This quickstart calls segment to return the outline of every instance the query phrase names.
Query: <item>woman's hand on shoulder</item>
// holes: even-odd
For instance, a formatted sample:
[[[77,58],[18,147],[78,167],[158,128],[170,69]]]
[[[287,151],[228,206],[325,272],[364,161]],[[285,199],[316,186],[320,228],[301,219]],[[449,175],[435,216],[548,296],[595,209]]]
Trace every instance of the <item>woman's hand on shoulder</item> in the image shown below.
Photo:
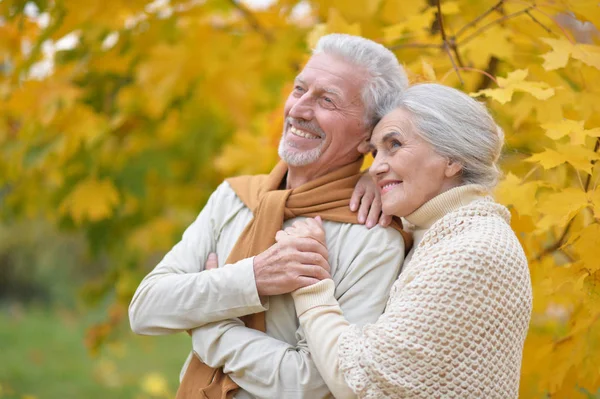
[[[364,224],[370,229],[379,223],[381,226],[386,227],[390,225],[392,221],[392,217],[382,213],[382,208],[380,190],[368,173],[363,173],[356,185],[350,201],[350,210],[354,212],[358,211],[358,219],[359,223]]]

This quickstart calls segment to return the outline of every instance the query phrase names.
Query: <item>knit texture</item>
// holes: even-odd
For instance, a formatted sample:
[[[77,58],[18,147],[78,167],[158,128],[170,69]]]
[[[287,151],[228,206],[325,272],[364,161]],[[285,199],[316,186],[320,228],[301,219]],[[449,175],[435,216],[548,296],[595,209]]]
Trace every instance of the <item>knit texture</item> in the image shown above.
[[[339,365],[349,386],[362,398],[517,398],[523,346],[527,331],[532,307],[531,282],[526,259],[521,246],[509,225],[510,215],[506,208],[496,203],[489,197],[482,197],[445,215],[431,226],[415,249],[413,257],[393,286],[386,310],[377,322],[363,327],[351,326],[341,334],[339,342]]]

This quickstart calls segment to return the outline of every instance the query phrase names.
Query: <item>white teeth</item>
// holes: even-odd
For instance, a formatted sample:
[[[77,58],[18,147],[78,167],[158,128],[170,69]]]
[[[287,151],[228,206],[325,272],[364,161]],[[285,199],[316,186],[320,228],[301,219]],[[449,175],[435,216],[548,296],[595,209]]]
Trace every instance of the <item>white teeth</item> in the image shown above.
[[[397,182],[393,182],[395,183],[389,183],[383,186],[383,190],[386,190],[391,188],[401,183]]]
[[[291,133],[297,136],[309,139],[319,139],[320,137],[316,135],[294,128],[296,127],[290,126],[290,129],[289,129]]]

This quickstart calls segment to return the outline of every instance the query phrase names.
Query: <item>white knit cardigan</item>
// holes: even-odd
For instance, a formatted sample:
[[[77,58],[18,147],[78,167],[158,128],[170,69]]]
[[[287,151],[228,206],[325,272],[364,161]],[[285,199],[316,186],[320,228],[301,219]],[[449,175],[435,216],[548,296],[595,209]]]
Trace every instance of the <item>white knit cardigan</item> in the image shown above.
[[[521,245],[509,225],[510,215],[507,209],[487,197],[478,196],[463,207],[456,205],[477,190],[475,186],[464,186],[445,193],[424,206],[407,219],[423,230],[433,220],[437,220],[423,235],[410,260],[393,286],[385,313],[375,323],[364,326],[348,325],[334,297],[334,284],[329,279],[293,293],[299,319],[307,338],[312,357],[335,397],[391,398],[517,398],[522,352],[532,309],[532,294],[529,270]]]

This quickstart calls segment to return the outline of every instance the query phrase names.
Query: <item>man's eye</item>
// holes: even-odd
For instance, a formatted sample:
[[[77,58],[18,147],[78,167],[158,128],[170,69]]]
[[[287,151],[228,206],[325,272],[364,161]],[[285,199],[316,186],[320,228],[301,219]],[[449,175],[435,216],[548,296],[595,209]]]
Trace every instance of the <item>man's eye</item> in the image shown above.
[[[300,86],[295,86],[294,89],[294,91],[303,91],[304,89]]]
[[[377,154],[377,150],[372,150],[371,153],[372,157],[375,158],[376,158]]]

